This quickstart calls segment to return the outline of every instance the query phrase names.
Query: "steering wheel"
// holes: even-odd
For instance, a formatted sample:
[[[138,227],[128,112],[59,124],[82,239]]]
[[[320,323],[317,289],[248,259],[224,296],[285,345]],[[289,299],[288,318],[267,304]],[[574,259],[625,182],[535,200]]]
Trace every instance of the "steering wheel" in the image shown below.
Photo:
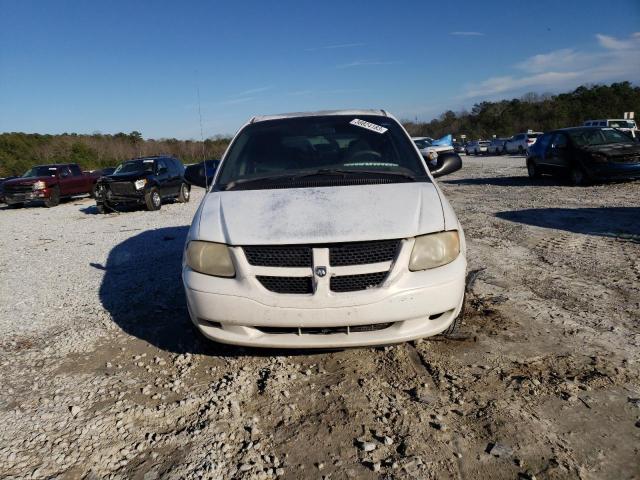
[[[348,160],[348,162],[354,162],[356,158],[363,156],[373,156],[377,158],[378,159],[382,158],[382,156],[379,152],[371,150],[364,150],[354,153]]]

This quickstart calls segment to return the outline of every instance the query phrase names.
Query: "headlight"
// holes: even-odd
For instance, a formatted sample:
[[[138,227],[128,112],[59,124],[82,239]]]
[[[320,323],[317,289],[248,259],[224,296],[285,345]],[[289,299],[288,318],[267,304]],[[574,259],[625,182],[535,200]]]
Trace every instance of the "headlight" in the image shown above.
[[[223,277],[235,277],[235,270],[231,258],[228,246],[224,244],[200,241],[192,241],[187,245],[186,259],[187,265],[195,271],[208,275]]]
[[[46,188],[46,183],[43,181],[38,181],[33,184],[33,190],[42,190]]]
[[[134,183],[136,190],[140,190],[141,189],[146,185],[147,181],[146,179],[141,179],[134,182]]]
[[[424,235],[416,238],[410,259],[409,270],[414,271],[425,270],[442,266],[451,262],[460,254],[460,245],[459,236],[457,231],[447,231],[433,234]]]

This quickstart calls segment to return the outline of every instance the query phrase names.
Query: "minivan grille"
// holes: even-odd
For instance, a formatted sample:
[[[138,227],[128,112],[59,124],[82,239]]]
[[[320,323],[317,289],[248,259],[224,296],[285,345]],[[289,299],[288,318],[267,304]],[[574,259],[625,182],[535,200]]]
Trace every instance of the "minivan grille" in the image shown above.
[[[373,324],[350,326],[326,327],[281,327],[255,326],[254,328],[264,333],[273,334],[286,334],[309,335],[322,335],[343,334],[367,332],[378,331],[391,327],[394,323],[381,323],[379,324]]]
[[[387,272],[377,272],[375,273],[359,274],[353,275],[335,276],[330,279],[330,289],[335,292],[349,292],[363,290],[376,287],[383,281],[387,274]]]
[[[275,293],[288,294],[309,294],[313,293],[312,281],[311,277],[259,276],[257,276],[258,281],[267,289]]]
[[[388,273],[388,268],[382,272],[380,263],[389,263],[394,261],[400,249],[401,239],[325,244],[258,246],[243,246],[242,249],[249,264],[256,267],[253,274],[263,287],[272,292],[283,294],[314,294],[316,286],[313,280],[313,267],[328,266],[328,275],[324,280],[320,280],[324,275],[319,276],[318,284],[328,280],[330,291],[338,293],[345,292],[353,292],[378,287],[382,284]],[[327,249],[329,256],[327,264],[315,264],[320,257],[314,259],[314,255],[321,255],[314,249]],[[285,270],[287,268],[303,269],[295,273]],[[270,269],[260,271],[260,267],[267,267]],[[369,271],[361,266],[370,265]],[[279,267],[283,269],[281,274],[277,273]],[[350,269],[350,265],[358,268]]]
[[[255,266],[282,267],[310,267],[312,264],[312,251],[310,246],[245,246],[243,249],[249,263]]]
[[[338,244],[330,246],[330,260],[329,262],[331,266],[339,266],[358,265],[376,263],[392,261],[395,257],[400,241],[398,240],[385,240],[381,241],[359,242]]]
[[[312,248],[329,248],[329,262],[331,266],[343,266],[368,264],[392,261],[395,257],[401,241],[397,240],[388,240],[361,242],[355,242],[334,244],[275,246],[244,246],[243,249],[248,262],[254,266],[279,267],[311,267],[313,263]]]

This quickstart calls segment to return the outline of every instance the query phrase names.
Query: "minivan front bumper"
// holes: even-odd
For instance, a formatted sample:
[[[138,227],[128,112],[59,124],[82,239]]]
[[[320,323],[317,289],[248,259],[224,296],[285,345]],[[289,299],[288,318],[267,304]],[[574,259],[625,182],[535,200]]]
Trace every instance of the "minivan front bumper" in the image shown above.
[[[401,254],[387,280],[379,288],[349,293],[330,293],[321,296],[266,293],[253,278],[241,275],[233,279],[218,278],[197,273],[187,266],[183,266],[183,280],[191,319],[204,336],[216,341],[238,345],[277,348],[336,348],[397,343],[438,334],[445,330],[461,311],[464,296],[466,261],[463,252],[454,261],[447,265],[430,270],[411,272],[407,269],[406,256]],[[410,244],[402,250],[410,250]]]

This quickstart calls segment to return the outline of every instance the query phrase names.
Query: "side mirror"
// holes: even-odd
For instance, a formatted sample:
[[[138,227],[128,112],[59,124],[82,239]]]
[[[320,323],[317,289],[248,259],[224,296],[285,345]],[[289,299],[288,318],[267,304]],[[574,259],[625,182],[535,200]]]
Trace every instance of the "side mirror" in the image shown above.
[[[434,178],[440,177],[454,172],[462,168],[462,161],[460,156],[456,153],[451,152],[447,152],[439,155],[435,167],[428,164],[431,173]]]
[[[203,188],[207,188],[207,178],[205,175],[205,169],[204,162],[200,162],[200,163],[192,165],[186,167],[184,173],[184,178],[189,184]]]
[[[193,185],[203,188],[208,188],[212,183],[218,166],[221,160],[213,159],[215,160],[209,160],[185,167],[184,177],[187,182]]]

